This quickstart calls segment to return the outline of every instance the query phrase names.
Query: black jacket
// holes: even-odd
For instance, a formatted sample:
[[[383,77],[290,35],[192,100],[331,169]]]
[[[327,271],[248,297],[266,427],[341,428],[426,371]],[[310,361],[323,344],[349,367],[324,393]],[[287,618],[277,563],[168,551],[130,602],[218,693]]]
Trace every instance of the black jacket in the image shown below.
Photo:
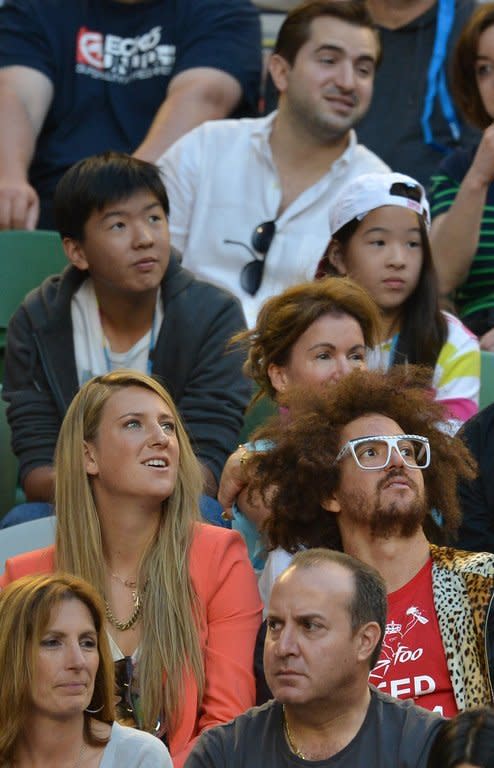
[[[227,455],[235,445],[250,394],[250,386],[241,371],[243,359],[240,353],[226,350],[226,343],[233,334],[246,327],[240,303],[233,296],[217,287],[197,279],[172,257],[161,285],[162,290],[164,317],[153,354],[152,369],[170,393],[184,421],[197,456],[218,478]],[[12,433],[12,445],[20,463],[21,481],[34,468],[51,464],[60,425],[68,406],[78,389],[71,316],[71,299],[88,274],[70,266],[60,275],[47,278],[40,287],[30,292],[12,318],[8,328],[3,390],[3,397],[9,404],[7,414]]]
[[[486,551],[494,553],[494,404],[488,406],[465,423],[458,434],[468,447],[478,462],[479,474],[472,482],[463,481],[459,483],[458,491],[462,512],[462,523],[459,533],[458,542],[454,545],[472,551]]]

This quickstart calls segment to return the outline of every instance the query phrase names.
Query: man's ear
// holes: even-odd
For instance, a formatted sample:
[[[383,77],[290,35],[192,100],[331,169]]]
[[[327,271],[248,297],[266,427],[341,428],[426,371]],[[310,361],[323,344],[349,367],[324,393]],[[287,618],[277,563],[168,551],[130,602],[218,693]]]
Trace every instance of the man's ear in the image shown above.
[[[363,662],[368,660],[372,655],[381,637],[381,628],[377,622],[372,621],[362,625],[357,631],[358,637],[357,660]]]
[[[273,387],[277,392],[281,393],[285,391],[288,384],[288,379],[285,366],[281,366],[274,363],[270,363],[267,370],[268,375],[270,380]]]
[[[341,507],[340,503],[333,493],[331,496],[325,499],[321,500],[320,504],[323,509],[334,514],[339,514],[341,511]]]
[[[268,64],[268,69],[275,86],[280,93],[284,93],[286,91],[288,84],[288,76],[291,69],[291,66],[284,57],[278,54],[271,54]]]
[[[98,466],[93,446],[90,442],[84,441],[83,445],[84,447],[84,457],[86,473],[91,476],[97,476],[99,472]]]
[[[69,261],[79,270],[83,271],[88,269],[88,263],[85,256],[83,247],[80,241],[73,238],[64,237],[62,241],[65,253]]]
[[[340,242],[333,238],[330,242],[327,249],[326,256],[327,259],[339,275],[345,276],[347,273],[343,258],[343,253]]]

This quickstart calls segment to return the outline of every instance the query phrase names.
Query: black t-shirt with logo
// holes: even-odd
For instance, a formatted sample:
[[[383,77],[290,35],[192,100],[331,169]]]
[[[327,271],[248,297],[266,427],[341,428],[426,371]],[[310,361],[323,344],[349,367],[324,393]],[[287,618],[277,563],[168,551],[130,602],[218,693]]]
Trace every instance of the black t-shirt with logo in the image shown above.
[[[0,10],[0,67],[19,65],[38,70],[50,79],[54,88],[53,100],[40,134],[30,172],[31,181],[43,200],[52,196],[56,183],[65,170],[82,157],[108,150],[132,152],[140,144],[165,96],[170,79],[182,71],[195,67],[212,67],[226,72],[242,83],[243,101],[239,109],[242,114],[255,114],[260,77],[260,31],[258,13],[248,0],[149,0],[131,4],[110,0],[7,0]]]

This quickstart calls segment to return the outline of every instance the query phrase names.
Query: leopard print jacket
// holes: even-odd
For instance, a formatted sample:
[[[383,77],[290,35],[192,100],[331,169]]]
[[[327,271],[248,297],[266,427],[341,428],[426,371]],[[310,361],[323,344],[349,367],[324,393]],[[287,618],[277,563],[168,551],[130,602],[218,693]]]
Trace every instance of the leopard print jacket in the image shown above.
[[[456,549],[431,545],[433,596],[448,669],[457,705],[460,711],[472,707],[494,703],[494,554],[468,552]]]

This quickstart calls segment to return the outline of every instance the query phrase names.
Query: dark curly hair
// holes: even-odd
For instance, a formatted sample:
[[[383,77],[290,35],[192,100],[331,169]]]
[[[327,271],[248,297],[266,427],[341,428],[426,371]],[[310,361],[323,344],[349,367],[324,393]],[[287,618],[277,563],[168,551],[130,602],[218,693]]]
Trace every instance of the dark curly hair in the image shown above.
[[[475,460],[461,440],[444,432],[440,425],[445,419],[444,407],[435,401],[427,384],[430,380],[430,370],[416,366],[397,366],[386,372],[355,370],[339,382],[321,390],[295,389],[283,400],[289,411],[289,419],[274,419],[255,434],[253,439],[266,438],[273,442],[272,451],[250,455],[247,463],[250,492],[260,491],[272,510],[264,527],[271,546],[294,552],[302,545],[309,547],[323,546],[342,550],[341,542],[335,516],[321,507],[321,500],[329,498],[339,486],[340,468],[334,461],[341,447],[341,433],[346,425],[364,415],[373,414],[384,415],[398,423],[405,433],[423,435],[429,439],[431,450],[431,466],[423,472],[428,505],[442,512],[444,523],[442,536],[455,534],[462,518],[455,488],[459,478],[472,479],[476,474]],[[429,537],[441,543],[437,528],[429,515],[423,529]]]

